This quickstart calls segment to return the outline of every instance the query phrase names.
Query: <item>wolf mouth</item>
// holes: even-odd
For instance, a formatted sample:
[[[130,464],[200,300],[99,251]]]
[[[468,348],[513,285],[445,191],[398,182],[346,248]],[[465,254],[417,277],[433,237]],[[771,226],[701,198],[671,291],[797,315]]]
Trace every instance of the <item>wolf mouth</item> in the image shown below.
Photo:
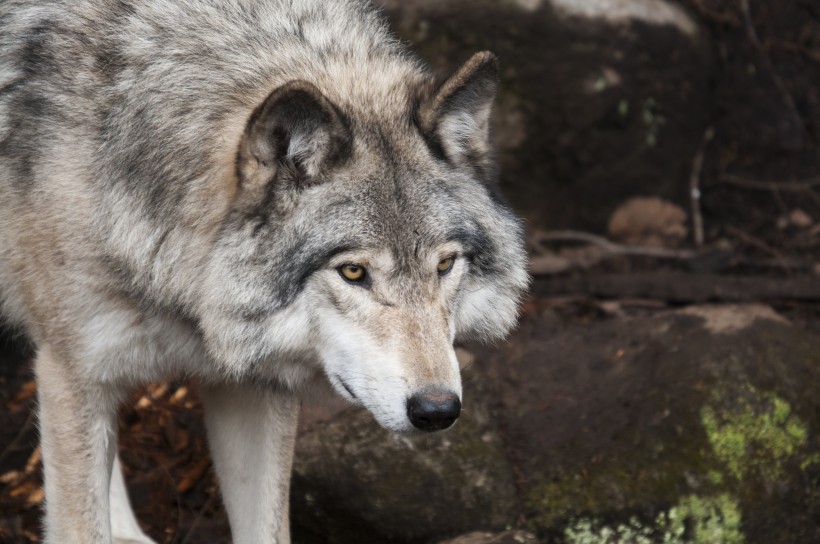
[[[342,386],[349,395],[354,399],[358,400],[358,398],[352,390],[338,374],[336,375],[334,375],[334,376]]]

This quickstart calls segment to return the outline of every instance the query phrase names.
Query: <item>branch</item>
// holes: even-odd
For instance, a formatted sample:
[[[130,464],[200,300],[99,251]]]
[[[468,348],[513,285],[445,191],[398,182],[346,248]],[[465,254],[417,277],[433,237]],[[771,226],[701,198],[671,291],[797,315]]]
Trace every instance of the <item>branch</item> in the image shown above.
[[[781,181],[753,180],[730,174],[724,174],[719,177],[719,182],[729,184],[748,189],[757,190],[794,192],[803,192],[808,191],[820,185],[820,177],[812,178],[800,181]]]
[[[192,523],[189,527],[185,535],[179,544],[186,544],[190,541],[205,515],[214,505],[216,501],[217,493],[213,493],[208,498],[204,505],[201,507]]]
[[[747,35],[749,39],[757,50],[763,63],[768,71],[769,71],[774,83],[778,90],[784,103],[797,126],[800,130],[801,140],[805,131],[804,123],[794,100],[761,43],[754,25],[749,6],[749,0],[739,0],[740,6]]]
[[[769,44],[773,47],[804,55],[806,57],[811,61],[818,63],[820,63],[820,50],[814,50],[798,44],[780,41],[770,41]]]
[[[540,242],[551,241],[565,241],[586,242],[600,247],[612,254],[635,256],[644,256],[684,260],[691,259],[697,256],[696,252],[689,250],[678,250],[663,248],[617,244],[601,236],[585,232],[569,230],[551,231],[537,234],[535,238]]]
[[[793,264],[780,251],[761,240],[738,228],[728,224],[727,231],[737,237],[742,241],[759,249],[771,255],[780,266],[782,268],[787,271],[791,270]]]
[[[579,254],[535,254],[530,257],[529,273],[536,277],[543,277],[566,273],[574,269],[588,269],[612,256],[629,256],[667,259],[688,263],[693,269],[698,268],[695,263],[700,259],[710,260],[718,256],[725,262],[758,269],[765,268],[775,268],[792,272],[798,271],[807,272],[814,270],[814,263],[789,258],[764,242],[735,227],[729,226],[729,231],[744,242],[757,247],[774,257],[770,260],[756,259],[734,254],[732,252],[713,247],[704,247],[697,250],[663,248],[617,244],[601,236],[586,232],[570,230],[537,232],[532,235],[530,243],[540,244],[546,242],[584,242],[588,244],[580,249],[592,247],[599,249],[599,253],[584,252]]]
[[[710,8],[705,5],[702,0],[689,0],[697,12],[706,19],[717,23],[724,24],[734,27],[740,26],[740,23],[735,16],[728,13],[724,13]]]
[[[700,182],[702,174],[706,148],[713,138],[715,133],[713,127],[710,126],[705,130],[701,144],[693,160],[692,170],[690,176],[690,197],[692,216],[694,242],[697,248],[703,247],[704,242],[704,232],[700,201],[701,197]]]
[[[817,276],[805,275],[790,277],[754,276],[731,276],[661,271],[654,272],[627,274],[597,274],[579,277],[555,277],[538,279],[533,285],[533,292],[542,296],[584,295],[601,298],[640,298],[662,300],[674,303],[733,302],[766,301],[820,301],[820,282]]]
[[[28,435],[28,433],[34,425],[36,420],[35,413],[33,409],[28,415],[26,420],[23,425],[19,430],[15,437],[0,453],[0,464],[3,463],[8,455],[20,449],[20,446]]]

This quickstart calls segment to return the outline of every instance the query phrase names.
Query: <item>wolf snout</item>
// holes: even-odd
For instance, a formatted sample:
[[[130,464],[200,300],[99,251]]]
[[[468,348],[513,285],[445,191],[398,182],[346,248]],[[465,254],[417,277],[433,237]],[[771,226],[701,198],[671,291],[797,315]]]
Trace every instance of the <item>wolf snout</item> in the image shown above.
[[[445,429],[451,426],[460,415],[461,403],[458,395],[450,391],[436,389],[427,391],[413,395],[407,402],[407,415],[413,426],[421,430],[429,432]]]

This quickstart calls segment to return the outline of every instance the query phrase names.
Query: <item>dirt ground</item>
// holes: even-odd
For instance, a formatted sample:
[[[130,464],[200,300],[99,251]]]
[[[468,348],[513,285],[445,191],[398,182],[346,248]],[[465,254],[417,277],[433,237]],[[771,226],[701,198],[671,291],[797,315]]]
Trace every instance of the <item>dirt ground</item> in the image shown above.
[[[708,108],[695,114],[701,117],[705,143],[688,158],[702,197],[698,208],[703,222],[703,245],[695,245],[691,222],[693,207],[688,186],[674,187],[666,197],[688,213],[686,238],[675,243],[671,253],[608,247],[590,261],[576,252],[589,242],[572,235],[549,237],[549,226],[607,237],[607,216],[573,190],[571,180],[590,165],[584,161],[560,161],[553,172],[560,173],[561,195],[559,219],[546,226],[539,224],[539,212],[530,208],[533,256],[563,257],[557,268],[538,270],[524,312],[534,314],[548,308],[565,321],[585,323],[637,314],[645,315],[694,302],[764,301],[805,329],[820,334],[820,287],[811,279],[820,273],[820,50],[820,5],[814,0],[767,0],[752,2],[751,26],[737,0],[680,0],[708,33],[709,51],[716,58],[715,71],[708,76]],[[166,544],[229,543],[229,531],[208,454],[195,383],[156,384],[136,392],[122,410],[120,451],[136,512],[150,535]],[[43,495],[35,410],[36,388],[30,364],[32,353],[24,340],[5,330],[0,341],[0,543],[38,543]],[[538,192],[514,183],[506,190],[513,203],[523,203]],[[609,210],[621,203],[623,192],[602,190],[594,199],[609,202]],[[620,165],[622,175],[642,168],[640,161]],[[294,531],[308,540],[309,532],[297,526]],[[641,194],[653,194],[653,187],[646,186]],[[750,87],[749,73],[758,74]]]

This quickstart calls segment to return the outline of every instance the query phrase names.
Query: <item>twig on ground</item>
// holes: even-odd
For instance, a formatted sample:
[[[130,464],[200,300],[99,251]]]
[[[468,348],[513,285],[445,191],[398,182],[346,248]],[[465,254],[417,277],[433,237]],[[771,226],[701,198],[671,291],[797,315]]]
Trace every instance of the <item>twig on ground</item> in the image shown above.
[[[793,98],[761,43],[754,25],[749,4],[749,0],[739,0],[739,2],[747,35],[749,39],[759,54],[762,62],[770,74],[793,121],[799,129],[800,139],[804,140],[805,127],[804,122]]]
[[[820,282],[815,274],[789,277],[753,276],[732,276],[709,274],[695,274],[680,272],[658,271],[657,272],[622,274],[596,274],[579,277],[553,277],[540,279],[533,284],[533,291],[540,296],[584,295],[603,298],[636,298],[662,300],[674,303],[730,302],[777,301],[820,301]]]
[[[587,269],[612,256],[625,256],[658,258],[690,263],[717,254],[723,254],[725,260],[735,264],[755,268],[776,268],[791,272],[803,272],[812,271],[815,267],[813,263],[789,258],[768,244],[735,227],[729,227],[730,232],[746,243],[755,246],[773,256],[773,260],[755,259],[733,254],[727,251],[705,246],[698,250],[660,248],[644,246],[621,245],[613,242],[602,236],[586,232],[572,230],[537,232],[532,235],[531,242],[537,244],[548,242],[583,242],[589,245],[582,247],[594,247],[600,249],[600,254],[591,256],[587,252],[577,255],[561,253],[557,254],[533,255],[530,260],[530,273],[536,277],[548,277],[562,274],[575,269]]]
[[[690,0],[691,4],[700,15],[706,19],[719,23],[735,27],[741,24],[734,16],[728,13],[721,12],[706,6],[703,2],[703,0]]]
[[[714,128],[710,126],[705,130],[701,144],[694,158],[692,169],[690,176],[690,197],[694,242],[696,247],[701,248],[704,243],[704,233],[703,220],[701,210],[701,197],[700,182],[703,170],[704,159],[707,146],[715,136]]]
[[[613,254],[636,256],[646,256],[660,258],[679,259],[684,260],[696,257],[697,253],[691,250],[678,250],[665,248],[617,244],[604,237],[590,233],[571,230],[562,230],[558,231],[550,231],[537,234],[535,238],[540,242],[558,241],[577,242],[584,242],[596,245]]]
[[[718,181],[721,183],[729,184],[748,189],[755,190],[780,191],[789,192],[802,192],[809,191],[820,185],[820,177],[812,178],[796,181],[782,181],[754,180],[730,174],[724,174],[719,177]]]
[[[813,62],[820,63],[820,50],[814,50],[804,46],[797,44],[781,41],[772,41],[768,43],[773,47],[787,51],[798,53],[803,55]]]
[[[216,499],[217,493],[212,493],[209,497],[198,513],[185,535],[179,544],[187,544],[204,517],[205,513],[211,509]]]
[[[24,438],[27,434],[31,427],[35,422],[35,412],[32,410],[29,414],[25,422],[18,432],[14,439],[5,447],[0,455],[0,465],[4,461],[9,454],[17,450]]]
[[[790,261],[779,251],[762,240],[732,225],[727,225],[727,231],[749,245],[753,246],[771,255],[780,266],[787,272],[791,271],[792,267]]]

